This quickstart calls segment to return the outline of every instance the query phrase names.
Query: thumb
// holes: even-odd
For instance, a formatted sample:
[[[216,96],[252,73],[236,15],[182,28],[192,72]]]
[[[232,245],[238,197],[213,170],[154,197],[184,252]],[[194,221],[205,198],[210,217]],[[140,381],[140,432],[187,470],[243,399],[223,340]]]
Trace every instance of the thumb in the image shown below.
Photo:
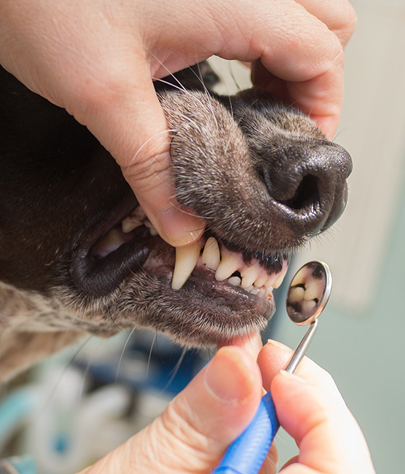
[[[219,462],[227,447],[245,428],[251,420],[258,407],[262,393],[260,372],[253,358],[240,347],[224,347],[219,350],[213,359],[167,407],[163,414],[149,426],[87,470],[85,474],[112,473],[119,472],[123,474],[135,472],[139,474],[152,472],[169,474],[196,473],[209,473]]]
[[[303,472],[303,466],[314,470],[308,471],[315,473],[339,474],[343,472],[347,474],[371,474],[375,472],[373,468],[368,448],[360,428],[341,398],[334,395],[329,392],[307,382],[296,376],[283,371],[274,377],[271,387],[272,394],[280,423],[287,432],[295,439],[300,450],[297,459],[282,471],[286,474],[298,474]]]
[[[85,108],[84,115],[74,114],[78,120],[86,125],[112,155],[121,167],[124,176],[134,192],[140,204],[151,222],[163,239],[173,246],[178,247],[192,243],[200,237],[205,227],[205,222],[190,211],[177,203],[174,190],[170,156],[170,135],[164,113],[157,97],[146,61],[139,61],[136,70],[125,74],[125,78],[132,77],[125,82],[120,75],[115,86],[107,88],[110,95],[97,93],[97,97],[92,100],[87,97],[85,102],[94,106]],[[101,95],[103,100],[98,100]]]

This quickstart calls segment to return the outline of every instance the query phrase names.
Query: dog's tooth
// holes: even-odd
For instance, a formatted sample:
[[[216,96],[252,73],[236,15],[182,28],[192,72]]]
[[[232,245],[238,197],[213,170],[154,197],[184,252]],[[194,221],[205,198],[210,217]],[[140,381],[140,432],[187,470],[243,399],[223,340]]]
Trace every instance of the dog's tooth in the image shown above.
[[[238,270],[241,264],[238,255],[225,249],[223,249],[221,253],[221,262],[216,271],[215,276],[216,280],[222,281],[230,277],[234,272]]]
[[[154,236],[158,235],[158,233],[156,229],[154,227],[149,220],[145,220],[144,224],[149,230],[151,235]]]
[[[140,226],[143,225],[143,222],[133,216],[128,217],[122,221],[121,226],[122,226],[122,230],[124,233],[128,233]]]
[[[254,285],[258,288],[262,288],[260,287],[264,286],[268,279],[268,276],[266,272],[262,272],[264,273],[260,274],[254,283]]]
[[[316,300],[317,298],[318,302],[322,297],[322,293],[323,291],[321,285],[318,284],[317,280],[316,280],[312,278],[310,280],[306,282],[305,286],[305,290],[304,299],[307,300]]]
[[[303,315],[304,314],[310,314],[314,313],[316,307],[316,303],[314,300],[306,301],[308,300],[303,300],[302,302],[302,306],[301,306]]]
[[[242,288],[246,288],[252,285],[256,280],[258,278],[259,270],[256,265],[251,265],[253,266],[246,267],[241,270],[242,279],[242,283],[241,284]]]
[[[200,253],[201,246],[198,244],[194,244],[184,247],[176,247],[176,260],[174,270],[173,272],[172,287],[173,290],[177,290],[181,288],[187,280],[194,269],[198,260]]]
[[[276,273],[272,273],[271,275],[268,275],[266,282],[264,284],[265,287],[268,288],[272,288],[274,287],[274,283],[276,279],[277,275]]]
[[[98,257],[103,258],[114,251],[126,242],[122,237],[120,232],[118,229],[114,228],[99,242],[93,247],[92,253]]]
[[[260,289],[254,286],[251,286],[253,287],[249,290],[249,294],[250,293],[254,295],[258,295],[260,290]]]
[[[240,286],[241,280],[242,279],[236,276],[232,277],[231,277],[226,281],[232,285],[236,286]]]
[[[282,283],[286,273],[287,267],[285,267],[280,273],[276,274],[277,276],[274,282],[273,288],[279,288],[279,287]]]
[[[213,237],[209,237],[205,245],[204,250],[202,256],[202,263],[206,265],[206,267],[213,270],[217,270],[220,263],[220,252],[217,240]]]
[[[288,301],[292,303],[298,302],[303,300],[305,291],[303,287],[299,286],[290,289],[288,295]]]

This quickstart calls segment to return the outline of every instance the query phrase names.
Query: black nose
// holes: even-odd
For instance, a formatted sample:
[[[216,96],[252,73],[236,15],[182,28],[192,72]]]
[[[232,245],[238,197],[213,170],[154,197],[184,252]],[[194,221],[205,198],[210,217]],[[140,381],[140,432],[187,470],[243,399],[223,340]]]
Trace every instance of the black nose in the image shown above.
[[[275,207],[279,213],[284,214],[285,219],[294,231],[302,233],[308,236],[312,236],[330,227],[341,215],[346,205],[347,199],[347,187],[346,180],[352,170],[352,161],[348,152],[340,146],[330,142],[321,140],[309,140],[290,143],[278,144],[267,155],[266,159],[262,160],[260,173]]]

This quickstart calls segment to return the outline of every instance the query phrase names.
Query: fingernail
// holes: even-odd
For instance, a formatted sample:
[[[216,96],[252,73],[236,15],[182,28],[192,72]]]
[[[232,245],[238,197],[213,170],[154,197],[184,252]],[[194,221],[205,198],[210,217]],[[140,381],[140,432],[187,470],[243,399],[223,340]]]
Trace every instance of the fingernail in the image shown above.
[[[267,344],[269,344],[275,347],[284,351],[290,351],[288,347],[281,343],[277,341],[268,339]]]
[[[179,247],[187,245],[197,240],[202,234],[205,228],[205,221],[199,217],[195,215],[188,209],[182,206],[171,205],[159,213],[157,217],[160,225],[160,236],[171,245],[175,247]]]
[[[210,363],[205,373],[205,384],[208,391],[216,398],[228,404],[237,404],[241,402],[252,393],[254,382],[254,378],[244,362],[232,348],[228,347],[223,347],[217,353]]]
[[[288,372],[285,370],[281,370],[280,373],[280,375],[287,379],[295,381],[303,384],[307,384],[307,381],[304,379],[292,373]]]

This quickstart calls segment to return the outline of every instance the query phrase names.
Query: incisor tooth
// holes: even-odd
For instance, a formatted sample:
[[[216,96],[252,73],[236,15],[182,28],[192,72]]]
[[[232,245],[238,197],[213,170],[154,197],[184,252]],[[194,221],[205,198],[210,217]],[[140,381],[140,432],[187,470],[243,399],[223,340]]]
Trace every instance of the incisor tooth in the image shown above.
[[[258,277],[254,283],[254,285],[258,288],[262,288],[260,287],[264,286],[268,279],[268,277],[267,273],[262,273],[262,274],[258,276]]]
[[[216,271],[215,276],[216,280],[222,281],[228,278],[239,268],[240,264],[239,260],[236,254],[232,254],[232,253],[228,251],[226,252],[222,252],[222,258],[221,262]]]
[[[195,267],[199,257],[200,253],[201,246],[197,244],[193,244],[185,247],[180,247],[176,248],[176,260],[174,270],[173,272],[172,287],[173,290],[177,290],[181,288],[187,280]]]
[[[220,252],[218,244],[214,237],[210,237],[206,242],[202,256],[202,263],[206,265],[206,267],[213,270],[217,270],[220,263]]]
[[[242,282],[241,284],[242,288],[246,288],[252,285],[256,280],[259,272],[257,268],[253,265],[254,266],[246,267],[244,268],[241,273],[242,277]]]

